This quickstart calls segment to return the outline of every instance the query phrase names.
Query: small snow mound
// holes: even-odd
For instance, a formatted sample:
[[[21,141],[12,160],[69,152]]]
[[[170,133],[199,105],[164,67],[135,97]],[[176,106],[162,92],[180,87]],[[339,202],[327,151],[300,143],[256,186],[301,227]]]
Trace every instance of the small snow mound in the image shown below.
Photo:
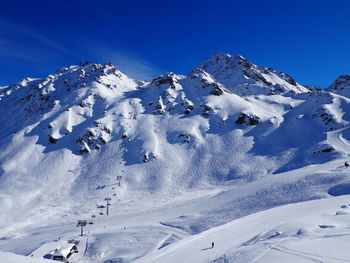
[[[332,187],[328,190],[328,194],[332,196],[337,196],[346,195],[350,194],[350,183],[346,183],[348,184],[340,184]]]
[[[304,235],[306,231],[305,229],[299,229],[296,234],[298,236]]]
[[[334,214],[337,215],[348,215],[348,213],[343,211],[338,211]]]
[[[121,258],[111,258],[113,259],[109,259],[105,261],[103,262],[105,263],[123,263],[123,259]]]
[[[333,228],[336,226],[332,225],[319,225],[319,227],[323,229],[328,228]]]

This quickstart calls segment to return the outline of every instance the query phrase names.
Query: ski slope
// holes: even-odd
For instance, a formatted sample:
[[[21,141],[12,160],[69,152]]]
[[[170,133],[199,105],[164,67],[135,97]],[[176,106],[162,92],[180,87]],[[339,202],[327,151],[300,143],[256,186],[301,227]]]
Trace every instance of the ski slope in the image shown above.
[[[155,263],[160,262],[164,263],[187,262],[199,263],[210,262],[237,262],[241,263],[266,262],[328,262],[332,263],[343,262],[350,262],[350,256],[348,252],[348,244],[350,240],[350,215],[349,196],[340,197],[293,204],[271,209],[244,217],[216,228],[211,229],[200,234],[187,238],[138,260],[134,263]],[[215,243],[215,247],[211,249],[211,242]]]
[[[1,262],[6,263],[46,263],[50,262],[50,261],[43,259],[41,259],[29,257],[18,255],[12,253],[6,252],[1,252],[0,250],[0,256]]]
[[[203,189],[164,200],[158,194],[153,196],[145,193],[140,199],[131,198],[112,199],[109,216],[105,215],[105,209],[85,208],[76,209],[75,214],[67,214],[64,219],[51,218],[55,222],[46,222],[47,226],[18,228],[0,233],[3,235],[7,234],[7,238],[0,241],[2,248],[14,252],[27,255],[34,253],[35,257],[40,258],[51,250],[54,240],[66,240],[78,237],[79,231],[75,226],[76,220],[83,218],[94,220],[94,224],[86,227],[86,237],[89,241],[84,255],[79,255],[74,262],[108,262],[108,260],[124,260],[120,262],[174,262],[182,255],[187,255],[181,262],[212,262],[225,255],[228,261],[232,257],[236,263],[238,257],[244,252],[244,257],[240,262],[249,262],[258,256],[266,251],[268,247],[283,239],[283,244],[293,243],[295,233],[302,229],[312,229],[312,236],[318,234],[317,225],[333,225],[342,224],[334,214],[339,214],[340,219],[348,220],[346,208],[341,208],[346,202],[347,196],[277,207],[264,212],[257,212],[285,203],[290,203],[328,196],[327,191],[335,184],[328,182],[340,177],[345,181],[348,177],[348,171],[343,165],[344,159],[328,163],[309,166],[285,173],[271,175],[249,184],[221,189]],[[305,178],[316,175],[322,178],[323,184],[309,184],[305,189],[298,189],[298,181],[305,185]],[[198,261],[193,261],[192,257],[188,260],[187,251],[192,255],[197,250]],[[325,231],[346,231],[345,226],[341,228],[328,227]],[[240,245],[256,236],[255,241],[245,246]],[[299,234],[298,242],[310,236]],[[316,254],[320,257],[335,257],[329,254]],[[319,236],[315,243],[322,243],[323,236]],[[213,250],[207,249],[214,240],[215,246]],[[285,262],[294,262],[294,258],[287,258]],[[307,239],[311,246],[314,239]],[[273,238],[277,231],[282,233]],[[292,191],[289,196],[285,189]],[[93,213],[97,218],[90,218]],[[319,195],[313,196],[316,191]],[[98,215],[102,211],[104,215]],[[326,217],[320,216],[326,213]],[[277,252],[274,248],[271,252]]]
[[[348,140],[344,138],[343,133],[343,131],[348,131],[346,130],[350,128],[348,127],[341,129],[331,132],[327,132],[327,137],[329,144],[333,146],[337,151],[342,152],[348,156],[350,152],[350,144]]]

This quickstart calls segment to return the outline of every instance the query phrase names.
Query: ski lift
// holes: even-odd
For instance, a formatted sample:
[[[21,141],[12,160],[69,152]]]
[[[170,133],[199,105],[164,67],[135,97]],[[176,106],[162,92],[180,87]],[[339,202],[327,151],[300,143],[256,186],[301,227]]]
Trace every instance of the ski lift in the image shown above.
[[[121,186],[122,175],[121,177],[120,175],[116,177],[118,178],[116,179],[117,181],[118,186]]]
[[[87,224],[87,221],[85,220],[78,220],[77,227],[79,227],[80,225],[81,229],[81,236],[83,236],[83,226],[84,228]]]

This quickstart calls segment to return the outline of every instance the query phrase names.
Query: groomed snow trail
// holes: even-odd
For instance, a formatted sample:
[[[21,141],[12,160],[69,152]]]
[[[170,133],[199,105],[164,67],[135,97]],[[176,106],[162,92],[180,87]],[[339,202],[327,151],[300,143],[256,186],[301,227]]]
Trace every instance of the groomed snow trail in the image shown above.
[[[334,213],[339,209],[346,211],[350,209],[348,205],[350,196],[342,196],[334,198],[312,201],[278,207],[245,217],[219,227],[211,229],[200,234],[187,238],[138,260],[134,263],[168,263],[185,262],[197,263],[220,262],[215,260],[226,258],[227,262],[243,263],[286,262],[290,263],[301,262],[335,263],[344,262],[350,262],[350,257],[346,248],[350,240],[350,214],[338,215]],[[208,253],[202,249],[209,246],[210,242],[215,242],[215,247]],[[255,239],[252,243],[247,243],[247,241]]]
[[[350,128],[348,127],[347,127],[334,131],[327,132],[327,139],[329,144],[335,148],[338,152],[342,152],[348,156],[350,155],[350,146],[348,141],[343,137],[342,132]]]

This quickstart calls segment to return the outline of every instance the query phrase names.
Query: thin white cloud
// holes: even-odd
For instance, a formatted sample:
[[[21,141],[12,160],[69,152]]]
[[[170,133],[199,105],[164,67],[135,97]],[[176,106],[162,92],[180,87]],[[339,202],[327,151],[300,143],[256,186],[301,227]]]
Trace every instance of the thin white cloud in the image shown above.
[[[80,38],[77,42],[79,50],[74,53],[68,49],[61,43],[48,37],[43,34],[38,32],[33,29],[23,25],[14,23],[0,19],[0,57],[10,57],[35,62],[42,61],[43,57],[54,59],[63,54],[69,55],[75,59],[80,54],[85,54],[93,59],[104,62],[111,62],[130,77],[142,80],[149,80],[162,73],[157,67],[148,61],[128,50],[109,48],[103,44],[99,44],[93,41],[85,41]]]
[[[38,60],[31,54],[35,54],[39,51],[43,51],[50,52],[46,49],[52,50],[52,52],[57,52],[72,55],[74,54],[71,51],[65,48],[62,44],[39,33],[33,29],[23,25],[13,23],[6,21],[0,19],[0,39],[1,50],[0,52],[4,55],[11,56],[15,57],[33,61]]]
[[[24,60],[35,62],[37,61],[37,58],[33,56],[26,54],[28,53],[16,51],[13,47],[13,45],[9,40],[8,42],[4,41],[0,41],[0,56],[2,55],[11,57]]]
[[[102,48],[95,47],[91,49],[96,58],[102,60],[106,62],[111,62],[127,75],[133,78],[141,80],[149,80],[160,74],[162,72],[158,68],[151,63],[142,58],[132,54],[128,51],[124,50],[120,51],[121,50],[115,50],[107,48]]]

